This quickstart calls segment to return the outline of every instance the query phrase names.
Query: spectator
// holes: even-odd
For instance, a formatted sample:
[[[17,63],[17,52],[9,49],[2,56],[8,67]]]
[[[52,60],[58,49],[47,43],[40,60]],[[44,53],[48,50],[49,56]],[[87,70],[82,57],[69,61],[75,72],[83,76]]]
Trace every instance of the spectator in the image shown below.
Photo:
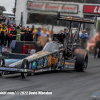
[[[33,25],[32,27],[30,37],[30,41],[31,41],[35,40],[35,36],[37,31],[34,27]]]
[[[87,45],[88,35],[88,33],[86,33],[86,30],[83,30],[83,31],[80,38],[81,38],[81,47],[84,49],[86,49]]]
[[[2,24],[0,24],[0,46],[1,44],[1,34]]]
[[[1,34],[2,25],[1,23],[0,26],[0,32]]]
[[[97,49],[99,49],[99,52],[100,50],[100,32],[98,32],[98,34],[95,39],[95,45],[96,43],[95,47],[94,58],[96,57],[97,53]],[[100,58],[100,51],[99,53],[98,54],[99,58]]]
[[[52,32],[49,28],[48,26],[47,30],[50,36],[51,35],[52,37]]]
[[[2,22],[5,22],[6,18],[4,15],[2,18]]]
[[[23,41],[25,40],[25,34],[26,30],[24,25],[20,33],[21,34],[20,37],[21,35],[20,40]]]
[[[27,28],[25,32],[25,41],[30,41],[30,31],[28,27]]]
[[[11,29],[11,32],[10,32],[12,40],[16,40],[17,32],[17,31],[14,26],[12,31]]]
[[[70,37],[70,35],[67,29],[65,27],[63,34],[65,34],[67,39],[67,41]]]
[[[6,17],[4,15],[4,22],[6,22]]]
[[[6,35],[8,34],[8,29],[5,24],[4,22],[3,25],[1,29],[1,47],[2,45],[6,46],[6,41],[7,43],[6,39]]]
[[[41,32],[41,28],[37,28],[39,29],[37,30],[35,38],[36,40],[37,41],[40,36],[42,31]]]
[[[3,16],[1,14],[0,19],[0,23],[4,22],[3,21]]]
[[[0,18],[0,25],[1,23],[2,19],[1,21],[1,15]]]
[[[75,42],[79,41],[79,34],[76,30],[74,37]]]
[[[88,33],[88,39],[92,38],[91,37],[90,33]]]
[[[59,33],[60,34],[65,32],[63,31],[62,29]]]
[[[8,47],[9,47],[12,40],[11,36],[11,32],[13,29],[13,25],[11,25],[10,27],[9,25],[8,32]]]
[[[44,26],[42,26],[41,31],[44,31]]]
[[[47,32],[46,27],[42,33],[41,31],[41,36],[44,37],[49,37],[49,34]]]

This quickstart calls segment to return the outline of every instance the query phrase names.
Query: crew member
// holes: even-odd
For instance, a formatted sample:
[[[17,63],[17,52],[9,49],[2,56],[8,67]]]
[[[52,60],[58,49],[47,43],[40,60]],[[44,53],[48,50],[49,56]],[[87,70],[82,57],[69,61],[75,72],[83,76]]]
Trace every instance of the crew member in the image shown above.
[[[35,36],[37,31],[34,27],[33,25],[32,27],[30,37],[30,41],[31,41],[35,40]]]
[[[10,34],[13,29],[13,25],[9,25],[8,32],[9,32],[8,35],[8,47],[9,47],[12,40],[12,39],[11,36],[12,38],[11,34]]]
[[[11,29],[11,32],[10,32],[12,40],[16,40],[17,32],[17,31],[14,26],[12,31]]]
[[[95,47],[94,58],[96,57],[97,53],[97,49],[99,49],[98,56],[100,59],[100,32],[98,32],[98,34],[95,39],[95,45],[96,43]]]
[[[1,34],[2,24],[0,24],[0,46],[1,44]]]
[[[0,33],[1,35],[2,24],[0,24]]]
[[[25,34],[26,30],[24,26],[23,27],[20,33],[21,35],[20,40],[23,41],[25,40]]]
[[[70,37],[70,35],[67,29],[65,27],[63,34],[65,34],[67,39],[71,38]]]
[[[0,19],[0,23],[4,22],[3,21],[3,16],[1,14]]]
[[[86,30],[83,30],[83,31],[80,38],[81,38],[81,47],[84,49],[86,49],[87,45],[88,35],[88,33],[86,33]]]
[[[1,47],[2,45],[6,46],[7,39],[8,33],[8,29],[5,24],[4,22],[3,25],[1,29]]]
[[[79,41],[79,35],[77,31],[76,30],[74,37],[75,42]]]
[[[41,32],[44,32],[40,30],[42,29],[39,27],[36,33],[36,41],[37,41],[41,34]]]
[[[25,34],[25,41],[30,41],[30,32],[29,28],[27,28]]]

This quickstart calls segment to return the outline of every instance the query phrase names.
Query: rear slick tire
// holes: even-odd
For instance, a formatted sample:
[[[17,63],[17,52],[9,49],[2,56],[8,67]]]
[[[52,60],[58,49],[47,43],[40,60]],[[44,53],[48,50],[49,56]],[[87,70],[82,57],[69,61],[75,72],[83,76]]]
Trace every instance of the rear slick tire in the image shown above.
[[[87,52],[83,49],[78,49],[78,52],[75,51],[74,56],[78,57],[76,58],[75,71],[85,72],[87,68],[88,62],[88,56]]]

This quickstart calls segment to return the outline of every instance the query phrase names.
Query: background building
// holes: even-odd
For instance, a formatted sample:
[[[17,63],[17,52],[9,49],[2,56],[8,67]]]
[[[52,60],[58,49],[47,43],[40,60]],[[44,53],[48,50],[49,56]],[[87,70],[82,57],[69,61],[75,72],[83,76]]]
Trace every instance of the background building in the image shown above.
[[[37,28],[42,26],[43,24],[45,27],[49,27],[54,30],[52,31],[55,33],[59,32],[59,31],[64,29],[65,27],[68,28],[69,24],[69,22],[59,21],[59,23],[58,25],[56,18],[57,18],[57,14],[59,11],[61,15],[77,16],[87,18],[94,18],[95,16],[99,17],[96,19],[99,19],[100,13],[99,8],[100,10],[100,8],[99,4],[96,4],[97,2],[100,3],[100,0],[69,0],[38,0],[17,0],[16,5],[16,14],[15,12],[16,20],[17,20],[16,24],[19,25],[19,23],[21,23],[25,26],[27,26],[31,27],[33,25]],[[84,24],[81,29],[81,31],[84,27],[88,32],[88,33],[92,34],[96,33],[96,29],[94,29],[94,25],[86,24]],[[73,31],[71,32],[75,32],[76,28],[77,26],[78,28],[78,23],[73,23]],[[79,2],[81,3],[76,3]],[[83,3],[84,2],[86,3]]]

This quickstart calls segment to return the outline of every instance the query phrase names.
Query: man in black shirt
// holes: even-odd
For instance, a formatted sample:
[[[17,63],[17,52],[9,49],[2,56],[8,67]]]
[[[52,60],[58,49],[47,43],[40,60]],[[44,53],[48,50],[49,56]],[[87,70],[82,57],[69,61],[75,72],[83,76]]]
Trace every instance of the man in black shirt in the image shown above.
[[[25,33],[26,31],[24,25],[23,28],[20,33],[21,35],[20,40],[23,41],[25,40]]]
[[[27,28],[25,34],[25,41],[30,41],[30,37],[31,31],[30,33],[29,28]]]
[[[76,31],[74,37],[75,42],[79,42],[79,35],[78,31]]]
[[[12,40],[16,40],[17,33],[17,29],[16,31],[14,27],[13,26],[13,31],[12,29],[10,33],[12,37]]]
[[[70,37],[70,35],[68,31],[66,30],[68,29],[64,29],[63,35],[64,33],[66,36],[67,42]]]

